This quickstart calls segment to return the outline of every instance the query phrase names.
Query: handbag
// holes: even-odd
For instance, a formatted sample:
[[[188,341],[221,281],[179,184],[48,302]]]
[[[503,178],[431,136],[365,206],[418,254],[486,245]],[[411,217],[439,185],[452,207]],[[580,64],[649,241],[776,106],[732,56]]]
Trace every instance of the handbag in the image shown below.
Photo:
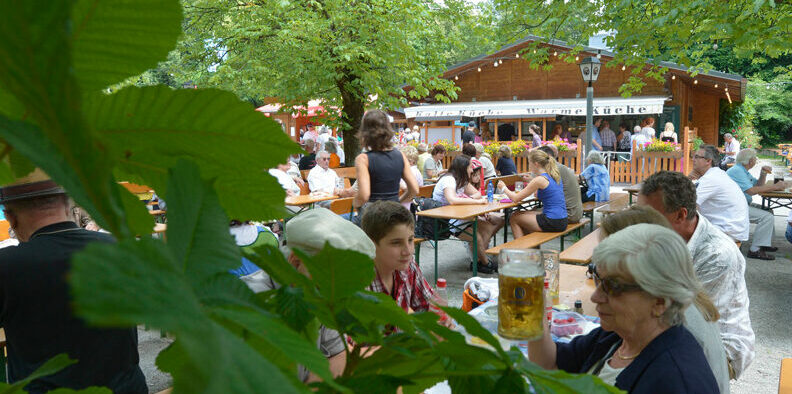
[[[415,235],[420,238],[443,240],[449,238],[451,234],[449,220],[447,219],[435,219],[422,216],[418,216],[415,225]],[[422,198],[420,197],[415,199],[416,207],[416,211],[419,212],[447,205],[434,199],[426,197]],[[438,228],[437,234],[434,234],[434,221],[437,220]]]

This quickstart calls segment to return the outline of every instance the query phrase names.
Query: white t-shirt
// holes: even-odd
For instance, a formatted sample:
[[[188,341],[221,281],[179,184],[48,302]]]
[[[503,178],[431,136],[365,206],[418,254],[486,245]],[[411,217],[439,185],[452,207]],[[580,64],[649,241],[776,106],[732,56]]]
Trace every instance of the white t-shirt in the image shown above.
[[[736,240],[743,242],[747,241],[749,237],[749,220],[748,205],[740,187],[720,168],[712,167],[699,179],[696,190],[699,212],[708,219],[711,223]]]
[[[450,204],[446,198],[444,193],[446,188],[450,188],[455,191],[457,196],[465,196],[464,192],[464,188],[457,188],[456,179],[451,175],[443,175],[438,181],[433,190],[432,197],[433,199],[442,203],[446,205]],[[451,224],[458,226],[466,222],[462,220],[450,220]]]
[[[337,185],[337,181],[339,178],[336,172],[329,168],[326,170],[317,165],[309,171],[307,178],[309,185],[310,192],[322,192],[333,193]]]
[[[268,171],[270,175],[274,176],[278,181],[284,190],[291,191],[296,194],[300,194],[300,189],[291,176],[284,172],[276,168],[273,168]]]
[[[736,156],[740,151],[740,145],[739,141],[734,138],[733,137],[730,143],[725,144],[724,149],[725,152],[733,152],[735,155],[725,155],[723,159],[724,162],[728,161],[732,161],[736,160]]]
[[[611,385],[615,385],[617,376],[626,368],[614,368],[609,365],[610,358],[604,364],[598,375],[600,379],[607,384]]]
[[[412,134],[412,140],[416,142],[420,142],[420,133],[418,131],[414,131],[410,134]]]

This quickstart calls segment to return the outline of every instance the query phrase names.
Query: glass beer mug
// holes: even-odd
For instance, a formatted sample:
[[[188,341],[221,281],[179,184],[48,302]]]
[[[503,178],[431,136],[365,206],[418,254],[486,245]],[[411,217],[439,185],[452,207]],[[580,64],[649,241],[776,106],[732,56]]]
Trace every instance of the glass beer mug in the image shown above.
[[[545,273],[542,251],[533,249],[502,249],[499,256],[499,265],[498,334],[504,338],[520,340],[533,340],[543,336],[544,311],[544,300],[543,293]]]

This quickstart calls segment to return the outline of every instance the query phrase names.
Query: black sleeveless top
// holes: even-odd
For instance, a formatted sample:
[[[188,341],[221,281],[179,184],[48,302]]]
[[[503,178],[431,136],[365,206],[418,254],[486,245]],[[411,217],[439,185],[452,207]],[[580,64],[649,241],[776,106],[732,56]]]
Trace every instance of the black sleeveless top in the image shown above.
[[[662,136],[661,139],[661,141],[666,142],[674,142],[674,138],[670,136]]]
[[[399,184],[401,179],[404,166],[404,159],[400,151],[396,149],[388,151],[378,151],[366,152],[368,159],[368,168],[370,180],[370,187],[371,191],[369,200],[370,202],[382,200],[399,201]]]

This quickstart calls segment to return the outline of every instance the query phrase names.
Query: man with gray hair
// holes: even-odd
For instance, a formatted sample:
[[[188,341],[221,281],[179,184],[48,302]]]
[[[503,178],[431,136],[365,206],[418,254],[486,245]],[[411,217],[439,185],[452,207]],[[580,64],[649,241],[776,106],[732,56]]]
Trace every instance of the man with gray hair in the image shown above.
[[[744,277],[745,260],[735,242],[696,210],[697,200],[697,190],[692,181],[679,172],[662,171],[652,175],[643,182],[638,198],[638,204],[650,206],[665,216],[673,228],[686,242],[693,261],[694,270],[700,282],[718,310],[720,316],[718,324],[729,365],[730,377],[735,380],[749,366],[755,355],[754,347],[755,336],[751,326],[749,311],[749,300]]]
[[[732,134],[726,133],[724,136],[724,155],[720,165],[724,166],[730,163],[734,163],[736,159],[736,155],[740,152],[740,143],[734,138]]]
[[[699,212],[713,224],[737,241],[744,242],[749,239],[749,223],[748,206],[740,188],[718,165],[719,152],[715,146],[705,144],[695,153],[692,162],[693,171],[691,176],[698,179],[697,192],[697,203],[699,207]]]
[[[317,255],[328,242],[333,248],[352,250],[365,254],[374,259],[376,255],[376,248],[374,244],[365,232],[351,222],[324,208],[315,208],[300,214],[296,216],[286,223],[284,232],[286,244],[282,249],[288,261],[297,271],[306,276],[311,275],[298,256],[291,249],[297,249],[310,255]],[[338,332],[322,325],[319,330],[317,341],[317,346],[329,361],[331,373],[335,376],[339,376],[345,368],[346,358],[344,339]],[[261,270],[241,278],[250,289],[257,293],[280,288],[280,284],[276,283],[265,271]],[[298,376],[304,382],[318,381],[318,377],[302,366],[298,367]]]
[[[772,166],[761,166],[759,179],[754,178],[748,171],[757,165],[756,150],[748,148],[740,151],[736,156],[736,164],[726,172],[738,185],[743,192],[748,205],[749,215],[749,221],[756,224],[752,243],[747,257],[765,260],[775,260],[774,256],[766,253],[778,251],[778,248],[772,246],[772,239],[774,235],[774,217],[772,212],[764,210],[758,205],[752,202],[753,195],[765,192],[784,190],[788,185],[784,182],[766,184],[766,175],[772,172]]]

